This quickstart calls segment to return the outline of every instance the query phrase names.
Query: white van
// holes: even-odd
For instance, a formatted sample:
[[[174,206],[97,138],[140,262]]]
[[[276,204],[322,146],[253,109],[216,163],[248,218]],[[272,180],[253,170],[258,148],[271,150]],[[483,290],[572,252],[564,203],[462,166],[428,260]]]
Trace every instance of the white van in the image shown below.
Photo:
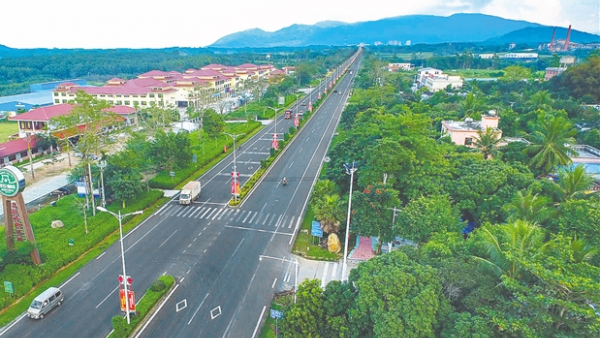
[[[45,291],[34,299],[29,308],[27,312],[27,316],[34,319],[40,319],[44,317],[44,315],[57,306],[60,306],[64,299],[64,296],[59,288],[51,287]]]

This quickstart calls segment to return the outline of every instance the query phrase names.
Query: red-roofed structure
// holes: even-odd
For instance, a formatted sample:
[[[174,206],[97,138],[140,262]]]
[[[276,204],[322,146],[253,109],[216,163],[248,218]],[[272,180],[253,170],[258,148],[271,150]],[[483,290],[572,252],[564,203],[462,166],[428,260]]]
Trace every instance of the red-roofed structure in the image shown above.
[[[26,138],[20,138],[15,140],[10,141],[0,144],[0,165],[3,166],[17,163],[22,162],[29,159],[28,152],[28,146]],[[29,138],[30,146],[33,156],[44,151],[44,149],[40,149],[36,144],[34,135],[30,135]]]

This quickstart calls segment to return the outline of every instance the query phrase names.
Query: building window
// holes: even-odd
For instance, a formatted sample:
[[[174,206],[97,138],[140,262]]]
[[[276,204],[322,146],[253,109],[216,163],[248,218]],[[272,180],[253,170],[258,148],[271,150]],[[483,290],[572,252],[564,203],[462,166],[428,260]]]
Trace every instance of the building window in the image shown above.
[[[134,106],[139,104],[139,101],[133,101]]]
[[[465,138],[465,145],[468,146],[472,145],[473,143],[473,139],[469,137],[470,138]]]
[[[100,97],[105,97],[106,95],[105,94],[101,94]]]
[[[114,102],[115,101],[111,100],[106,101],[110,104],[114,104]]]
[[[113,97],[113,95],[111,94],[109,94],[108,97]]]
[[[124,95],[125,98],[128,98],[130,96],[128,95]]]
[[[122,105],[122,101],[119,100],[117,101],[116,102],[117,105]]]
[[[147,106],[147,102],[145,101],[141,101],[141,105],[145,106],[146,104]]]
[[[159,93],[158,96],[160,98],[164,97],[163,96],[163,95]]]
[[[64,99],[63,98],[62,103],[67,103],[67,101],[68,100]]]
[[[133,95],[134,98],[137,98],[139,96],[137,95]]]
[[[154,98],[154,94],[152,93],[150,93],[149,96],[150,98]]]
[[[60,100],[59,99],[55,99],[54,102],[58,104],[59,102],[60,104]]]
[[[61,96],[66,96],[66,93],[62,92],[64,93],[61,93]]]
[[[59,96],[58,92],[54,92],[54,94],[53,92],[54,96]]]
[[[119,94],[117,94],[116,97],[121,97],[121,95]]]
[[[130,101],[125,101],[124,105],[125,104],[126,105],[130,105]]]

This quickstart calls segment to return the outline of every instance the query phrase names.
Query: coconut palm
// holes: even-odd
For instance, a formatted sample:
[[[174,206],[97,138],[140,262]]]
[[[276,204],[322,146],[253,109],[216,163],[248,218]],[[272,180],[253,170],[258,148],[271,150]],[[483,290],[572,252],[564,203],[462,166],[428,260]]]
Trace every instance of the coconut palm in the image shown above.
[[[591,246],[583,240],[575,238],[570,240],[570,246],[574,262],[577,263],[588,262],[598,253],[598,249]]]
[[[570,122],[561,117],[550,117],[541,121],[536,128],[535,132],[530,136],[531,145],[527,149],[528,153],[534,155],[530,161],[530,165],[546,173],[550,173],[553,169],[560,165],[568,165],[572,163],[570,155],[577,155],[577,152],[570,148],[568,144],[573,144],[575,141],[574,137],[577,132]]]
[[[484,130],[479,130],[477,138],[475,136],[474,145],[479,149],[480,149],[485,159],[487,159],[496,155],[499,142],[500,142],[500,131],[495,129],[491,127],[488,127]]]
[[[528,101],[529,106],[532,110],[541,109],[548,107],[551,105],[553,101],[548,90],[543,90],[535,93],[531,95],[529,100]]]
[[[579,165],[577,166],[561,170],[559,174],[559,180],[557,184],[561,192],[562,198],[564,200],[583,198],[585,195],[587,190],[595,183],[595,179],[585,171],[583,165]]]
[[[533,194],[531,190],[528,190],[525,194],[522,190],[517,193],[511,202],[507,204],[503,207],[503,211],[507,214],[507,221],[512,222],[519,220],[528,222],[535,225],[542,224],[547,220],[551,218],[556,214],[556,210],[551,205],[551,199],[545,196],[541,196],[538,194]]]
[[[314,201],[313,205],[313,209],[315,213],[315,218],[321,222],[321,227],[325,233],[338,233],[342,218],[345,218],[343,202],[338,195],[326,195],[321,198]]]
[[[485,267],[490,269],[495,276],[500,277],[504,275],[516,279],[526,279],[528,275],[518,262],[519,259],[533,259],[549,251],[553,243],[552,241],[544,242],[544,233],[538,226],[522,220],[518,220],[512,223],[495,227],[489,226],[480,229],[479,242],[484,251],[483,255],[473,257]]]

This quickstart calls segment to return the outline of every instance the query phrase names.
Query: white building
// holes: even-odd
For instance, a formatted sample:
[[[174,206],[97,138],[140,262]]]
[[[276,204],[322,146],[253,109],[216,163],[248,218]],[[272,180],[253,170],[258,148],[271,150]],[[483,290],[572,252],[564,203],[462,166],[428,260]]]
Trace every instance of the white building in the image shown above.
[[[443,73],[443,71],[435,68],[426,67],[418,70],[417,78],[413,87],[416,90],[422,87],[427,87],[430,91],[435,92],[447,88],[449,85],[453,88],[461,88],[463,84],[463,79],[459,76],[453,76]]]

